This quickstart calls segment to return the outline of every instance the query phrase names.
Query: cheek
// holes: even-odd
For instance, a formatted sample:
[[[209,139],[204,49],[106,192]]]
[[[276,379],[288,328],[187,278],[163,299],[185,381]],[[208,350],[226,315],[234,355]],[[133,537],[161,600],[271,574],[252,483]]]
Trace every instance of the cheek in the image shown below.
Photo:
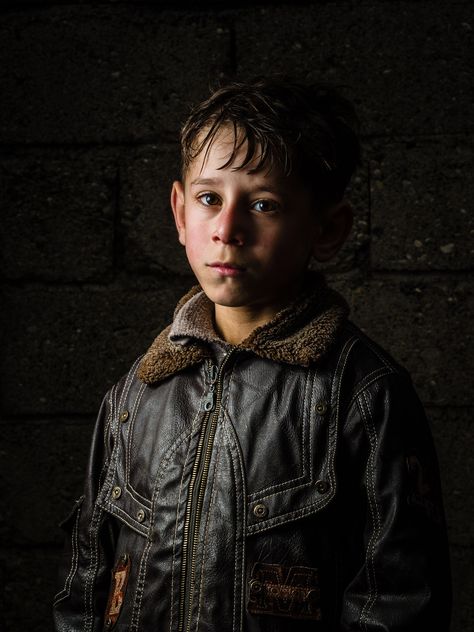
[[[311,256],[312,252],[312,236],[310,228],[307,232],[302,232],[300,227],[290,227],[285,232],[278,240],[274,242],[273,247],[270,245],[266,247],[272,250],[271,256],[277,268],[286,270],[286,274],[306,267]]]
[[[186,224],[186,250],[193,251],[199,250],[202,246],[205,241],[205,236],[203,226],[191,221]]]
[[[188,239],[187,238],[185,248],[187,257],[190,263],[193,264],[193,262],[197,262],[199,258],[198,255],[201,250],[195,242]]]
[[[266,254],[267,258],[276,260],[277,262],[284,263],[286,258],[288,264],[288,258],[293,259],[298,258],[301,250],[305,248],[305,244],[301,239],[298,232],[290,226],[278,231],[268,231],[263,234],[260,243],[262,253]]]
[[[186,234],[186,239],[185,250],[188,261],[195,274],[198,273],[202,265],[209,256],[209,239],[207,238],[202,226],[191,225],[187,225]]]

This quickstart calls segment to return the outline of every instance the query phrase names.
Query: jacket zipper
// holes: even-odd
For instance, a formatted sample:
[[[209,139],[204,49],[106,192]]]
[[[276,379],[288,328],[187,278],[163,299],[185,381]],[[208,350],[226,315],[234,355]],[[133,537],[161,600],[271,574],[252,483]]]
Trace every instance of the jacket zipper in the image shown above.
[[[180,588],[180,603],[178,632],[189,632],[191,625],[192,598],[194,590],[196,571],[196,555],[203,502],[207,481],[212,450],[221,403],[223,383],[222,376],[224,367],[233,353],[232,349],[224,359],[219,369],[213,364],[209,370],[210,384],[208,392],[203,402],[203,408],[206,412],[202,424],[188,492],[183,533],[183,546]]]

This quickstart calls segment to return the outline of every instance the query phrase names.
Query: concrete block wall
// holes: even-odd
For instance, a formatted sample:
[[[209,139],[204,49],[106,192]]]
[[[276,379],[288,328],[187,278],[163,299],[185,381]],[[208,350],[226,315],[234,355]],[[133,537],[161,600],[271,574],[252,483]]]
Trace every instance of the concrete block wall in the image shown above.
[[[472,70],[474,15],[471,2],[391,1],[264,2],[251,9],[238,2],[193,3],[19,0],[3,3],[0,9],[0,268],[2,288],[0,499],[0,585],[3,589],[0,629],[7,632],[50,631],[50,611],[62,535],[57,526],[80,492],[92,425],[103,394],[170,319],[175,302],[194,281],[175,235],[168,200],[170,183],[178,174],[177,130],[191,102],[206,96],[209,83],[220,78],[281,72],[303,78],[340,83],[358,107],[362,122],[364,160],[351,188],[356,216],[352,237],[336,260],[326,267],[329,279],[350,301],[354,320],[409,368],[431,419],[440,460],[451,545],[455,599],[452,632],[474,629],[472,598],[474,567],[472,330],[473,298],[473,168],[474,108]]]

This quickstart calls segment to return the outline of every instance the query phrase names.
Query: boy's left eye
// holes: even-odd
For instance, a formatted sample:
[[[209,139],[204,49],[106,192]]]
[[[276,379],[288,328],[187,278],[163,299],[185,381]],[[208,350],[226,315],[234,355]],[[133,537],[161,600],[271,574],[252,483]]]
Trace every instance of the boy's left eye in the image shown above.
[[[278,203],[272,200],[266,199],[256,200],[252,205],[252,208],[260,212],[271,212],[277,210],[279,207]]]

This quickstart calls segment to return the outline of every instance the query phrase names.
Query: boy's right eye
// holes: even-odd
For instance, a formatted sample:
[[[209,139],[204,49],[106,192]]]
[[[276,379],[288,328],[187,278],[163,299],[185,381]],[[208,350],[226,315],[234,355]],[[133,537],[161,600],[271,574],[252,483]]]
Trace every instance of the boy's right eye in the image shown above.
[[[201,194],[198,196],[198,200],[203,204],[206,206],[213,206],[217,205],[221,202],[220,201],[219,197],[215,194],[210,192],[206,192],[206,193]]]

